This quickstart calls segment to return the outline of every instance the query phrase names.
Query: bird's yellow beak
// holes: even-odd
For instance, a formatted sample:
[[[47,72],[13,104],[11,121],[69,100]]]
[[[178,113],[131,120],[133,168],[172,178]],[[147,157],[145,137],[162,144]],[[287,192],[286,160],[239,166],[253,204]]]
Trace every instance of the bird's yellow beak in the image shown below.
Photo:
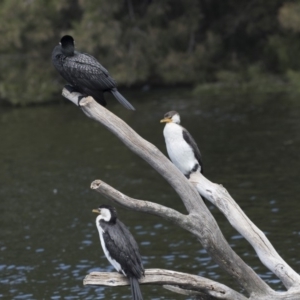
[[[100,213],[99,209],[93,209],[92,212],[95,213],[100,214]]]
[[[168,118],[163,118],[165,119],[160,120],[160,123],[168,123],[172,122],[172,119]]]

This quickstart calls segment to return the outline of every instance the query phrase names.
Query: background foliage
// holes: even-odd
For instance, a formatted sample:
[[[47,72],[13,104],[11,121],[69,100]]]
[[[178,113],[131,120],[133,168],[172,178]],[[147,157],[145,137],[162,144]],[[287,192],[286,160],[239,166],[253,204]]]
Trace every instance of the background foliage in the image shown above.
[[[300,92],[300,2],[279,0],[252,0],[248,1],[232,0],[223,1],[213,0],[126,0],[122,1],[118,0],[69,0],[65,1],[49,0],[1,0],[0,5],[0,53],[1,57],[0,80],[0,99],[15,104],[25,105],[29,103],[50,101],[55,94],[59,94],[64,82],[55,71],[50,60],[52,50],[63,34],[70,34],[74,36],[78,50],[91,53],[106,67],[117,81],[119,86],[166,85],[186,85],[197,87],[199,91],[203,91],[213,83],[219,83],[223,86],[234,87],[286,87]]]

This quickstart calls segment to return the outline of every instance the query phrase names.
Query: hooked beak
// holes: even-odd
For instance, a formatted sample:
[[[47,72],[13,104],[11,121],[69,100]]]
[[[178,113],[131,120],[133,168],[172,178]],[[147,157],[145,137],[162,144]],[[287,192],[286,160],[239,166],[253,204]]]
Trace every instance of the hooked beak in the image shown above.
[[[163,118],[165,119],[160,120],[160,123],[168,123],[172,122],[172,119],[168,118]]]

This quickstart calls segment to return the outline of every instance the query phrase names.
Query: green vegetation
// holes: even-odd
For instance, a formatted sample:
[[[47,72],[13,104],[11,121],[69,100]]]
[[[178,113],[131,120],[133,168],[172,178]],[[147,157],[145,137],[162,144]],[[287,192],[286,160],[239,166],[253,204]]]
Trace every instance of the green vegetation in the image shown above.
[[[300,1],[267,0],[263,1],[252,0],[248,1],[232,0],[224,1],[208,0],[124,0],[100,0],[34,1],[2,0],[0,4],[0,62],[0,100],[20,105],[50,101],[54,96],[59,94],[64,83],[51,65],[51,51],[65,33],[74,36],[78,50],[93,54],[110,72],[117,81],[119,86],[139,86],[144,84],[159,85],[188,85],[196,87],[195,92],[214,91],[236,88],[247,90],[252,88],[266,90],[285,90],[300,92]]]

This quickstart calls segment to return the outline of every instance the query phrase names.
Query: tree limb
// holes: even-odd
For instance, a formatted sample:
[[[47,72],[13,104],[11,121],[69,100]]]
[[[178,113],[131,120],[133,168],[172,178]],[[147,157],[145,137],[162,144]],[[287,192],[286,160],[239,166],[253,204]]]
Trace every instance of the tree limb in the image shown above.
[[[256,299],[262,299],[267,295],[271,295],[275,293],[232,249],[228,244],[221,232],[215,220],[203,202],[197,191],[189,181],[184,176],[157,148],[147,141],[142,138],[124,122],[109,111],[95,102],[93,98],[87,97],[80,101],[80,106],[83,112],[88,116],[99,122],[118,137],[127,147],[146,161],[159,173],[167,180],[181,198],[189,214],[188,216],[192,225],[188,230],[195,235],[212,258],[229,274],[239,282],[248,293],[252,296],[259,297]],[[79,94],[73,94],[64,88],[63,94],[66,98],[76,103]],[[218,200],[215,204],[218,205]]]
[[[196,294],[200,292],[207,294],[214,297],[213,299],[243,300],[248,299],[241,294],[224,285],[209,279],[199,276],[167,270],[159,269],[145,269],[145,277],[143,277],[139,280],[140,284],[173,285],[179,286],[181,290],[186,290],[188,294]],[[128,279],[123,275],[116,272],[92,272],[85,277],[84,281],[84,285],[93,285],[116,286],[124,286],[129,285]]]
[[[299,286],[300,281],[300,277],[279,255],[265,235],[246,215],[223,186],[212,183],[200,173],[193,173],[190,177],[190,183],[194,184],[200,194],[211,202],[220,209],[220,210],[226,217],[230,223],[253,247],[262,263],[278,277],[282,281],[286,288],[290,288],[294,286]]]
[[[182,214],[175,210],[162,205],[147,201],[142,200],[134,199],[120,192],[104,182],[100,180],[94,180],[91,185],[91,189],[95,190],[108,199],[121,205],[128,208],[139,211],[144,212],[151,214],[156,215],[181,226],[181,227],[187,228],[189,221],[187,216]]]

